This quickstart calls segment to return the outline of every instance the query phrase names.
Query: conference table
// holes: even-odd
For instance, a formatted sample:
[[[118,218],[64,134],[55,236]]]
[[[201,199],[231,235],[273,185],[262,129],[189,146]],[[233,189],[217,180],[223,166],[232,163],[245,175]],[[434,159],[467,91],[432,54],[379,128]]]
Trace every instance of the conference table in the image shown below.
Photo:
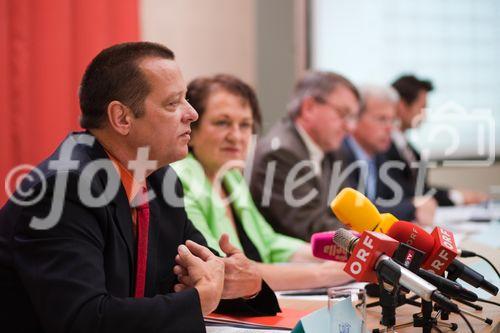
[[[436,221],[438,225],[445,227],[455,233],[459,247],[473,251],[486,257],[498,268],[500,268],[500,221],[492,221],[488,223],[474,223],[445,218],[441,213],[440,220]],[[493,323],[489,325],[470,316],[466,316],[476,333],[495,332],[500,332],[500,307],[491,304],[475,302],[483,307],[482,311],[476,311],[459,303],[459,307],[482,317],[492,318]],[[283,308],[312,311],[327,306],[327,295],[321,296],[278,296],[278,300]],[[396,309],[396,324],[411,322],[414,314],[421,310],[411,305],[404,305]],[[368,332],[376,328],[384,328],[379,323],[381,316],[381,307],[374,307],[366,309]],[[224,327],[208,327],[207,332],[212,333],[274,332],[276,331],[270,330],[258,330]],[[461,317],[452,313],[446,323],[454,323],[458,324],[457,332],[470,332],[469,328]],[[460,258],[460,261],[477,269],[486,267],[478,257],[471,258]],[[473,290],[479,293],[481,298],[486,298],[492,301],[500,302],[500,294],[494,297],[484,292]],[[422,332],[421,328],[411,326],[396,330],[398,332]],[[500,287],[500,280],[489,271],[489,275],[485,273],[489,280]],[[458,212],[450,210],[450,215],[456,216]],[[446,332],[451,330],[441,327],[441,331]],[[367,303],[377,300],[368,298]],[[327,333],[328,328],[324,327]]]
[[[492,325],[488,325],[467,315],[467,317],[473,328],[476,333],[496,332],[500,332],[500,307],[491,304],[483,303],[476,303],[484,307],[482,311],[475,311],[462,305],[459,305],[461,309],[466,309],[473,313],[483,317],[491,318],[493,321]],[[279,298],[281,307],[305,310],[315,310],[327,305],[326,295],[324,300],[318,300],[318,297],[310,297],[310,300],[305,297],[299,298],[285,297]],[[491,247],[472,241],[465,240],[461,242],[461,247],[472,250],[480,254],[484,255],[493,262],[496,267],[500,267],[500,249]],[[397,308],[396,313],[396,324],[406,323],[412,321],[412,315],[419,311],[415,306],[405,305]],[[367,308],[367,326],[370,330],[376,328],[384,328],[379,323],[381,316],[381,307]],[[452,313],[448,322],[453,322],[458,324],[458,330],[455,332],[470,332],[462,318]],[[421,332],[421,328],[409,327],[396,330],[399,332]],[[469,265],[477,262],[478,258],[462,258],[461,261]],[[500,303],[500,294],[488,299]],[[368,298],[367,303],[377,300]],[[448,330],[442,328],[443,333]]]

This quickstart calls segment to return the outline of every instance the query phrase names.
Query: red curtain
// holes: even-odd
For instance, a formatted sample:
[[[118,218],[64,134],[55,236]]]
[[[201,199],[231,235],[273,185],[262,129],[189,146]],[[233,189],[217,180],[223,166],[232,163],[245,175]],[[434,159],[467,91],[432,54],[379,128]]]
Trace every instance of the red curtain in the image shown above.
[[[77,94],[79,82],[87,64],[101,49],[116,43],[126,41],[134,41],[139,39],[139,25],[138,0],[0,0],[0,178],[5,186],[6,177],[13,168],[22,164],[30,164],[35,165],[52,152],[69,131],[78,130],[79,111]],[[6,201],[7,195],[3,185],[0,189],[0,206]],[[13,177],[7,187],[12,188]]]

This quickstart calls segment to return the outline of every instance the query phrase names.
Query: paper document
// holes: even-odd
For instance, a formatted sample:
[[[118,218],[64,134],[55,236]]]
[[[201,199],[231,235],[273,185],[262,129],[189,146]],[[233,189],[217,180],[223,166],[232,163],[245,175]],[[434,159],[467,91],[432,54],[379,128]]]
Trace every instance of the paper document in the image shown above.
[[[277,333],[290,332],[290,330],[285,330],[287,331],[282,330],[264,329],[246,328],[239,328],[228,326],[207,326],[206,329],[207,333]]]
[[[298,310],[286,308],[282,308],[283,311],[274,316],[262,316],[256,317],[238,316],[218,314],[213,313],[205,317],[205,322],[207,326],[212,325],[234,326],[242,328],[255,328],[278,329],[291,330],[302,317],[312,312],[312,310]]]

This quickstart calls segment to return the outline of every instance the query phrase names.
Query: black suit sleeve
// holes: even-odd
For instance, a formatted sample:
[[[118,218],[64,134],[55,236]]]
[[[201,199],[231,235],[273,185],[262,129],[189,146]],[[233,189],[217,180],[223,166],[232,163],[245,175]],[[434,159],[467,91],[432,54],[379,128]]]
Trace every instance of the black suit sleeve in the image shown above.
[[[70,174],[65,198],[57,198],[64,203],[61,218],[55,226],[47,230],[38,230],[31,228],[29,224],[33,216],[44,217],[48,215],[52,202],[53,180],[49,179],[49,193],[35,206],[20,208],[15,231],[13,235],[14,265],[26,289],[44,332],[171,332],[176,331],[205,332],[197,290],[191,289],[183,292],[138,299],[129,297],[122,298],[111,295],[106,289],[103,254],[106,250],[106,223],[110,222],[109,211],[104,208],[88,208],[79,201],[77,191],[77,176]]]
[[[281,312],[276,296],[273,290],[269,287],[265,281],[263,281],[261,290],[258,295],[254,298],[246,300],[241,298],[232,300],[221,300],[221,301],[215,312],[219,313],[228,314],[250,316],[274,316],[276,313]]]
[[[454,204],[451,200],[449,196],[449,189],[445,187],[433,186],[430,185],[428,179],[429,178],[428,174],[428,170],[426,168],[425,172],[426,172],[424,188],[425,188],[425,192],[432,190],[436,191],[435,192],[433,196],[439,206],[453,206]],[[416,157],[419,162],[422,162],[420,153],[411,145],[410,144],[410,149],[412,150]]]
[[[433,187],[436,191],[433,196],[439,206],[451,206],[455,205],[453,201],[450,199],[449,194],[449,189],[442,187]],[[427,186],[429,186],[428,183]]]
[[[415,218],[415,207],[411,199],[412,198],[403,198],[399,203],[391,207],[377,206],[377,209],[382,213],[390,213],[394,215],[398,220],[413,221]]]

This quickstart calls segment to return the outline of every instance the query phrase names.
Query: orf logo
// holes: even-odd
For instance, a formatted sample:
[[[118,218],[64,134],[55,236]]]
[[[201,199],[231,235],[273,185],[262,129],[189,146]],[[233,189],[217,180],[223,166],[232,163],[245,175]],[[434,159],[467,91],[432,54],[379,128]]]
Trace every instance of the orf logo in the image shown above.
[[[365,231],[361,236],[352,252],[352,253],[343,270],[359,282],[377,282],[377,277],[374,268],[378,257],[382,254],[392,255],[398,246],[399,242],[383,234],[377,232]]]
[[[440,227],[436,227],[431,234],[435,240],[433,249],[431,253],[425,262],[422,267],[438,275],[442,275],[446,269],[450,264],[456,256],[458,252],[457,248],[455,244],[454,238],[452,233]]]

